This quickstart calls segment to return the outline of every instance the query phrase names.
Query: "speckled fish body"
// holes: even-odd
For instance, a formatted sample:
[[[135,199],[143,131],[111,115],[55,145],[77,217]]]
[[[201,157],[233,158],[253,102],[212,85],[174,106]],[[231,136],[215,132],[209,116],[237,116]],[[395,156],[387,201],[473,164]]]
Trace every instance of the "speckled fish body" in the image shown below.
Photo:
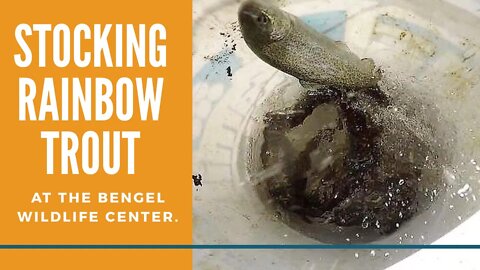
[[[380,78],[380,73],[375,71],[375,66],[372,59],[361,59],[349,50],[344,43],[334,41],[310,27],[293,15],[281,10],[277,7],[256,1],[247,1],[242,4],[239,10],[239,20],[243,36],[250,49],[265,62],[276,68],[297,78],[302,82],[337,87],[359,88],[375,86]]]

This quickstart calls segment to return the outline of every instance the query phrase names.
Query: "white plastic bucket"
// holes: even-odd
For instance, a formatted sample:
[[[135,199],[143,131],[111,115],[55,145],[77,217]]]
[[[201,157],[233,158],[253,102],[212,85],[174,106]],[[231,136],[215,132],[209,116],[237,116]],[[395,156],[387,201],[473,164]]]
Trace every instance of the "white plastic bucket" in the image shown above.
[[[386,71],[386,84],[397,83],[404,96],[417,95],[436,107],[434,114],[445,132],[437,135],[449,142],[450,163],[441,180],[447,184],[446,190],[425,210],[400,227],[396,232],[373,243],[384,244],[427,244],[436,241],[480,210],[477,198],[480,185],[480,114],[478,110],[480,70],[480,3],[473,1],[373,1],[343,0],[335,1],[305,0],[288,2],[280,1],[282,8],[302,18],[314,27],[335,39],[342,39],[359,57],[370,57]],[[318,244],[319,242],[289,227],[271,212],[260,199],[253,183],[249,164],[255,161],[258,133],[262,120],[262,114],[274,106],[283,106],[294,100],[298,80],[264,63],[252,53],[241,38],[237,22],[238,1],[199,0],[194,2],[194,44],[193,59],[194,67],[193,162],[194,174],[201,173],[204,180],[202,188],[194,188],[194,244]],[[260,269],[344,269],[355,265],[355,269],[383,269],[409,256],[415,251],[363,251],[341,250],[328,251],[310,250],[284,251],[195,251],[195,269],[241,269],[254,260]],[[450,238],[449,244],[461,244]]]

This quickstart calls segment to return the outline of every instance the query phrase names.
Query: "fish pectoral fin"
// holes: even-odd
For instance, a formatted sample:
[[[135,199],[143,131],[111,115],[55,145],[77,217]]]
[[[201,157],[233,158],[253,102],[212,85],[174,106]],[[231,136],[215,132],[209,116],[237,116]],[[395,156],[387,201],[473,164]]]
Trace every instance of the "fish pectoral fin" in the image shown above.
[[[335,41],[335,43],[337,46],[338,47],[349,52],[350,52],[350,50],[348,46],[342,41]]]
[[[323,85],[316,82],[311,82],[299,79],[299,82],[302,87],[306,90],[308,91],[312,91],[312,90],[316,92],[319,91],[324,91],[329,90],[329,87],[327,85]]]
[[[382,77],[382,72],[380,68],[376,68],[374,61],[370,58],[365,58],[361,59],[362,63],[364,63],[366,69],[372,72],[372,75],[375,79],[380,80]]]
[[[299,79],[299,82],[301,86],[308,90],[317,89],[319,88],[319,85],[316,83],[311,82]]]
[[[367,69],[372,71],[372,74],[375,68],[375,64],[373,60],[374,59],[368,58],[364,58],[360,60],[362,61],[362,62]]]

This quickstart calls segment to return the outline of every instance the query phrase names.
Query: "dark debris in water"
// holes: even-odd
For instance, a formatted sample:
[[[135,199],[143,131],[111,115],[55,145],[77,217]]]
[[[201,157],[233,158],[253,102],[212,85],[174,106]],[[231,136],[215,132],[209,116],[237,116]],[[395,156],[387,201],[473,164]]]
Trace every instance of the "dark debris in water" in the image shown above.
[[[228,66],[226,70],[227,71],[227,75],[228,77],[232,77],[233,75],[232,74],[232,70],[230,66]]]
[[[220,52],[213,55],[208,55],[203,58],[210,60],[214,64],[220,64],[229,63],[231,55],[236,51],[236,45],[237,47],[236,39],[239,39],[238,23],[235,22],[228,25],[226,30],[219,32],[219,34],[223,39],[223,44],[222,49]]]
[[[202,186],[203,186],[202,183],[202,175],[200,174],[196,174],[198,175],[192,175],[192,177],[193,183],[195,187]]]

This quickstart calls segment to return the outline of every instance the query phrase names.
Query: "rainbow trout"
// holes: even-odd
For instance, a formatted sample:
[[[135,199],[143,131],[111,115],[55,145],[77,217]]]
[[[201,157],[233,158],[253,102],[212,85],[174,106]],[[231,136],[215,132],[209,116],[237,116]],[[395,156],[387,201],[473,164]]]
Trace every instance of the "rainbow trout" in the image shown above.
[[[361,59],[349,50],[345,43],[331,40],[307,25],[298,18],[274,6],[261,2],[248,0],[240,6],[238,17],[244,39],[251,50],[264,61],[274,67],[299,79],[302,85],[318,85],[345,88],[362,88],[375,86],[381,77],[380,71],[376,70],[373,60],[369,58]]]

